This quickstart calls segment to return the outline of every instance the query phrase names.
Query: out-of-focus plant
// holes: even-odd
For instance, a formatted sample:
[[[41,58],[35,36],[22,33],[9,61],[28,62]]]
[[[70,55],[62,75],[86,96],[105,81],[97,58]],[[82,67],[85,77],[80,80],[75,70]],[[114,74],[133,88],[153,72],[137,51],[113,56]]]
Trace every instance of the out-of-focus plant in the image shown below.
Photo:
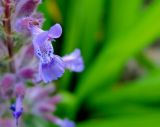
[[[0,106],[1,110],[0,117],[1,115],[0,124],[1,127],[17,126],[17,127],[21,125],[25,126],[29,117],[37,116],[44,119],[48,120],[59,126],[64,127],[73,127],[75,126],[74,122],[70,121],[67,119],[61,119],[55,115],[52,114],[55,110],[57,103],[61,101],[61,95],[52,95],[55,90],[52,84],[44,86],[42,82],[49,83],[61,77],[66,69],[76,72],[81,72],[83,69],[83,60],[79,49],[74,50],[72,53],[63,57],[54,54],[54,50],[51,42],[60,37],[62,33],[62,29],[60,24],[53,25],[47,32],[41,29],[44,19],[42,14],[36,11],[37,6],[41,3],[41,0],[2,0],[0,3],[0,12],[1,22],[0,26],[1,30],[0,40],[1,60],[1,70],[0,93]],[[15,121],[14,123],[11,117],[9,110],[9,104]],[[24,111],[26,116],[19,124],[19,121]],[[32,119],[28,124],[32,125]],[[11,103],[15,101],[12,105]]]
[[[50,21],[45,22],[45,29],[52,24],[50,23],[58,20],[62,22],[64,27],[64,32],[63,41],[59,44],[57,44],[57,51],[61,46],[63,50],[58,52],[64,54],[70,52],[76,47],[80,47],[86,63],[86,68],[83,74],[80,76],[76,74],[66,73],[64,77],[58,82],[60,87],[64,89],[63,94],[68,95],[68,99],[66,96],[66,104],[61,104],[62,108],[71,109],[64,113],[67,114],[72,118],[76,119],[79,127],[98,127],[96,126],[105,127],[110,126],[108,127],[148,126],[146,127],[155,126],[155,127],[159,126],[158,118],[160,117],[159,112],[159,92],[160,88],[159,83],[159,79],[160,75],[159,70],[159,52],[159,45],[155,46],[151,45],[158,40],[158,44],[159,44],[160,28],[160,0],[82,0],[78,1],[72,0],[44,0],[44,4],[38,10],[43,11],[46,7],[45,14],[46,17],[50,17]],[[70,90],[73,94],[68,93],[64,90]],[[60,108],[59,113],[63,116],[61,109]],[[152,58],[156,57],[156,63]],[[52,7],[56,7],[56,12]],[[71,99],[75,101],[68,101]]]
[[[12,13],[11,20],[11,39],[13,43],[13,47],[14,53],[11,59],[7,56],[8,49],[5,43],[7,33],[3,31],[4,25],[4,21],[7,21],[4,14],[4,3],[1,3],[0,13],[2,17],[1,24],[1,30],[0,34],[1,40],[0,47],[2,47],[0,51],[1,82],[7,81],[12,83],[7,83],[5,88],[1,93],[3,96],[6,92],[5,99],[1,99],[0,111],[1,118],[0,123],[7,126],[14,126],[16,122],[11,119],[10,112],[7,110],[10,104],[14,102],[17,96],[16,103],[21,103],[21,98],[18,99],[17,95],[22,96],[24,105],[22,118],[20,124],[25,124],[26,126],[49,127],[55,126],[51,123],[59,124],[55,120],[59,119],[61,123],[66,123],[67,126],[74,126],[73,122],[69,122],[61,119],[66,117],[75,121],[78,127],[136,127],[158,127],[160,115],[160,68],[159,38],[160,36],[160,1],[158,0],[66,0],[43,0],[38,7],[38,12],[43,12],[43,16],[33,9],[30,8],[28,13],[15,13],[19,7],[26,2],[22,0],[13,0],[10,8]],[[81,74],[66,71],[61,79],[54,82],[54,85],[50,83],[44,86],[41,80],[48,82],[61,76],[65,68],[70,70],[80,71],[84,68],[78,64],[82,65],[82,60],[80,56],[80,50],[76,47],[80,47],[85,63],[85,71]],[[55,52],[62,55],[75,51],[64,57],[55,56],[51,45],[37,42],[46,42],[43,40],[54,41],[61,35],[62,29],[59,24],[51,26],[58,21],[63,27],[63,33],[62,37],[58,39],[58,43],[53,43]],[[53,65],[52,60],[53,56],[59,64],[55,66],[57,69],[53,71],[52,69],[48,70]],[[11,69],[13,62],[16,69],[16,75],[14,72],[14,68],[9,70],[7,62]],[[14,88],[7,84],[11,84],[15,81],[17,85],[13,84]],[[12,105],[13,114],[16,105]],[[39,0],[25,0],[34,2]],[[34,4],[27,4],[27,6],[33,6]],[[64,60],[66,67],[62,66]],[[74,65],[79,66],[75,70]],[[48,53],[44,55],[47,48]],[[42,27],[47,30],[47,31],[42,30]],[[38,58],[34,59],[34,54]],[[69,66],[71,62],[73,66]],[[13,73],[5,73],[11,71]],[[76,61],[71,58],[76,58]],[[41,82],[37,85],[32,85]],[[43,48],[44,50],[38,50]]]

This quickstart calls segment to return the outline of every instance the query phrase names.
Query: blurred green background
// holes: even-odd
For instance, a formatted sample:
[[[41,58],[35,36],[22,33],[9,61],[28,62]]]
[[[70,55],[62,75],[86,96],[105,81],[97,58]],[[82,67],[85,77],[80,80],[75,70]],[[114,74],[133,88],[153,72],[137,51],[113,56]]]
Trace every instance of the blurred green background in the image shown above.
[[[43,0],[42,4],[39,7],[39,11],[43,12],[46,19],[43,28],[47,29],[57,22],[61,24],[63,28],[63,36],[53,44],[56,54],[62,55],[70,53],[76,48],[80,48],[85,62],[85,71],[82,73],[77,74],[77,73],[66,72],[64,76],[59,80],[56,83],[59,92],[63,95],[64,99],[62,103],[57,108],[56,114],[62,117],[69,117],[69,119],[75,120],[77,124],[77,127],[136,127],[160,127],[160,46],[160,0]],[[51,123],[50,127],[54,126]]]

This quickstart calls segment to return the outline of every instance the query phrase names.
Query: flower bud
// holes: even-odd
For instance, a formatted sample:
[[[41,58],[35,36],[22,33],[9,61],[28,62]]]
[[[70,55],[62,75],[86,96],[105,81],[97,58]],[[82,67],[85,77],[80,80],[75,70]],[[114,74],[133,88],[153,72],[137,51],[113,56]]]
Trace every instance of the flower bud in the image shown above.
[[[29,16],[34,12],[37,7],[41,2],[41,0],[22,0],[18,2],[17,5],[15,13],[15,17],[17,18]]]
[[[2,91],[0,91],[3,96],[4,97],[8,96],[7,97],[9,96],[9,98],[12,94],[15,81],[15,76],[12,74],[8,74],[10,73],[6,74],[2,79],[1,82],[0,86],[1,84],[0,90]]]
[[[18,76],[22,78],[23,79],[27,79],[25,80],[29,79],[33,79],[35,74],[35,70],[31,68],[27,67],[29,68],[25,67],[21,69],[20,69],[18,73]]]
[[[20,97],[23,98],[25,94],[26,89],[24,84],[21,82],[20,82],[16,84],[14,94],[15,92],[16,97]]]

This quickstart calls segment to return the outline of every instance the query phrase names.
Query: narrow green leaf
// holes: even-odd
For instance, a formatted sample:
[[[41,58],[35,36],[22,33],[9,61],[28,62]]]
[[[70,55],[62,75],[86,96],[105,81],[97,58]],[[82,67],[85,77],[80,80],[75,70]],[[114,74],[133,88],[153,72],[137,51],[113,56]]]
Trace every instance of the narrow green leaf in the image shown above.
[[[154,113],[160,112],[160,111],[159,107],[143,105],[130,103],[122,103],[124,104],[120,103],[122,104],[117,104],[110,106],[105,106],[97,107],[93,109],[89,108],[91,110],[90,113],[91,111],[90,117],[95,118],[100,118],[104,117],[102,118],[108,117],[106,118],[121,117],[126,117],[126,116],[128,117],[133,116],[146,115]]]
[[[97,39],[96,36],[97,38],[96,34],[98,33],[98,29],[100,26],[102,21],[101,21],[103,16],[102,13],[104,9],[104,8],[106,5],[104,7],[105,0],[97,0],[90,2],[92,1],[84,0],[84,9],[85,11],[83,15],[84,15],[84,18],[83,31],[80,32],[82,33],[80,41],[82,49],[82,53],[85,61],[85,65],[87,66],[91,59],[94,51],[95,51]]]
[[[122,88],[119,88],[111,90],[112,91],[105,90],[97,95],[97,94],[92,97],[95,99],[90,99],[89,102],[91,107],[103,107],[103,105],[105,110],[106,106],[112,107],[114,105],[124,105],[130,103],[148,103],[159,102],[160,100],[160,71],[156,71],[156,72],[151,74],[148,76],[133,82],[123,84]]]
[[[96,126],[101,127],[158,127],[159,125],[159,121],[160,115],[158,111],[157,113],[153,113],[146,115],[137,116],[133,117],[123,117],[121,118],[103,119],[100,120],[96,119],[88,121],[78,124],[78,126],[76,127],[98,127]]]
[[[63,48],[63,53],[67,53],[71,52],[76,48],[80,48],[81,46],[82,52],[82,56],[84,57],[85,65],[87,64],[89,60],[92,56],[93,52],[95,48],[95,43],[96,41],[95,36],[100,24],[100,21],[102,16],[101,12],[102,14],[104,7],[104,0],[96,0],[91,2],[86,0],[82,0],[80,1],[76,2],[71,6],[73,6],[70,11],[71,11],[66,25],[65,37],[64,41],[65,40]],[[67,73],[63,79],[61,83],[62,83],[64,88],[67,88],[69,85],[70,77],[71,79],[70,73]],[[93,15],[94,12],[94,17]]]
[[[108,19],[108,24],[106,29],[107,33],[107,38],[110,39],[116,36],[117,36],[127,30],[128,31],[132,28],[140,16],[141,14],[142,8],[143,0],[130,0],[128,3],[128,0],[110,0],[109,12]]]

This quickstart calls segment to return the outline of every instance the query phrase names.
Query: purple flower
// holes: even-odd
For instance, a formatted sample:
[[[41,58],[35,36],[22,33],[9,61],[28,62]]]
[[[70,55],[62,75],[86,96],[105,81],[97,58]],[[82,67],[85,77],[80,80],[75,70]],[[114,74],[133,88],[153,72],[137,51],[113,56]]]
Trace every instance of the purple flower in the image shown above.
[[[72,53],[63,57],[62,58],[65,63],[65,68],[69,69],[70,70],[75,72],[79,72],[83,71],[84,67],[83,60],[81,56],[81,53],[79,49],[75,49]]]
[[[23,100],[25,92],[25,88],[24,84],[20,82],[21,83],[17,83],[15,88],[15,92],[14,90],[16,97],[17,95],[16,102],[16,103],[11,105],[10,109],[12,110],[13,117],[14,117],[16,121],[16,125],[18,126],[18,120],[22,114],[23,112]]]
[[[38,69],[38,62],[36,58],[34,56],[34,48],[32,44],[30,43],[25,45],[24,45],[19,52],[19,54],[18,52],[15,56],[15,66],[17,71],[16,74],[19,79],[30,79],[28,78],[32,79],[35,75]]]
[[[74,122],[67,119],[62,120],[60,119],[57,120],[57,125],[59,125],[61,127],[75,127],[75,123]]]
[[[32,41],[34,49],[35,54],[39,60],[39,79],[38,77],[36,82],[38,82],[42,80],[46,83],[56,80],[62,76],[66,68],[72,71],[79,72],[83,71],[84,67],[83,62],[83,58],[82,60],[81,54],[79,49],[77,49],[72,53],[63,57],[58,56],[54,54],[54,50],[51,42],[60,37],[62,33],[62,29],[60,24],[56,24],[53,26],[47,31],[42,30],[40,27],[40,22],[37,20],[31,17],[25,17],[27,18],[23,18],[17,21],[16,27],[17,31],[25,31],[27,30],[31,32],[32,36]]]
[[[13,117],[14,117],[16,121],[16,125],[18,126],[18,120],[22,114],[23,112],[23,108],[22,104],[23,98],[19,96],[18,96],[16,100],[16,103],[12,105],[11,105],[10,109],[11,109],[13,113]]]
[[[45,117],[46,119],[54,123],[60,127],[75,127],[75,123],[74,122],[67,119],[63,119],[63,120],[54,116],[50,114],[46,114]]]
[[[15,78],[14,74],[8,73],[9,74],[5,74],[1,81],[2,88],[4,85],[5,89],[7,87],[13,86],[13,85],[15,82]]]
[[[7,98],[12,96],[14,85],[14,84],[16,81],[16,79],[14,75],[9,73],[7,74],[5,74],[0,83],[0,93],[1,93],[3,98],[6,98],[7,96]]]
[[[45,83],[52,82],[50,81],[55,80],[62,76],[64,72],[65,66],[64,67],[64,62],[61,57],[58,56],[53,54],[54,52],[54,50],[50,41],[60,37],[62,32],[62,29],[60,25],[59,24],[55,24],[57,25],[52,26],[49,31],[44,31],[39,28],[35,26],[31,26],[31,30],[33,37],[33,43],[35,51],[36,56],[38,57],[40,61],[39,66],[39,72],[40,76]]]
[[[32,111],[31,113],[35,115],[39,116],[43,118],[45,118],[45,115],[48,114],[52,115],[52,114],[56,109],[56,104],[60,102],[61,100],[61,96],[59,95],[51,96],[51,93],[52,95],[54,91],[55,93],[55,86],[54,88],[53,84],[49,84],[44,87],[43,87],[39,85],[35,86],[36,87],[30,88],[28,89],[26,94],[27,94],[26,102],[29,102],[29,104],[26,109],[29,109],[25,111],[27,112]]]
[[[30,34],[30,29],[29,31],[30,25],[31,24],[35,24],[39,26],[40,27],[41,26],[43,21],[42,18],[28,17],[23,17],[19,19],[18,19],[14,22],[13,23],[14,30],[17,32],[20,32],[25,34],[28,35]]]
[[[18,74],[17,74],[20,78],[28,80],[26,79],[34,79],[35,75],[34,77],[35,73],[35,69],[33,69],[29,67],[23,67],[25,68],[21,68],[18,72]]]
[[[17,83],[16,82],[14,93],[16,96],[17,97],[25,98],[24,97],[26,89],[24,84],[21,82]]]
[[[18,52],[15,56],[15,66],[17,71],[16,72],[16,77],[23,82],[27,81],[25,80],[30,80],[35,81],[38,74],[37,71],[38,73],[37,69],[38,71],[38,62],[36,58],[34,56],[34,49],[32,43],[30,43],[25,45],[24,45],[19,52],[19,54]]]
[[[40,62],[39,68],[39,72],[42,79],[45,83],[51,82],[52,80],[56,80],[63,75],[64,71],[64,63],[62,59],[58,56],[54,55],[50,62],[46,63],[44,63]]]
[[[54,55],[54,50],[52,46],[51,41],[55,39],[60,37],[62,33],[62,29],[60,25],[58,24],[53,25],[48,31],[44,31],[38,27],[34,25],[31,25],[30,28],[31,32],[33,36],[33,43],[35,51],[36,56],[38,57],[40,62],[39,65],[39,75],[45,83],[52,82],[50,81],[56,80],[63,75],[63,74],[66,68],[67,69],[77,72],[81,72],[83,69],[83,62],[82,58],[80,54],[80,50],[76,49],[73,53],[62,58],[56,55]]]

